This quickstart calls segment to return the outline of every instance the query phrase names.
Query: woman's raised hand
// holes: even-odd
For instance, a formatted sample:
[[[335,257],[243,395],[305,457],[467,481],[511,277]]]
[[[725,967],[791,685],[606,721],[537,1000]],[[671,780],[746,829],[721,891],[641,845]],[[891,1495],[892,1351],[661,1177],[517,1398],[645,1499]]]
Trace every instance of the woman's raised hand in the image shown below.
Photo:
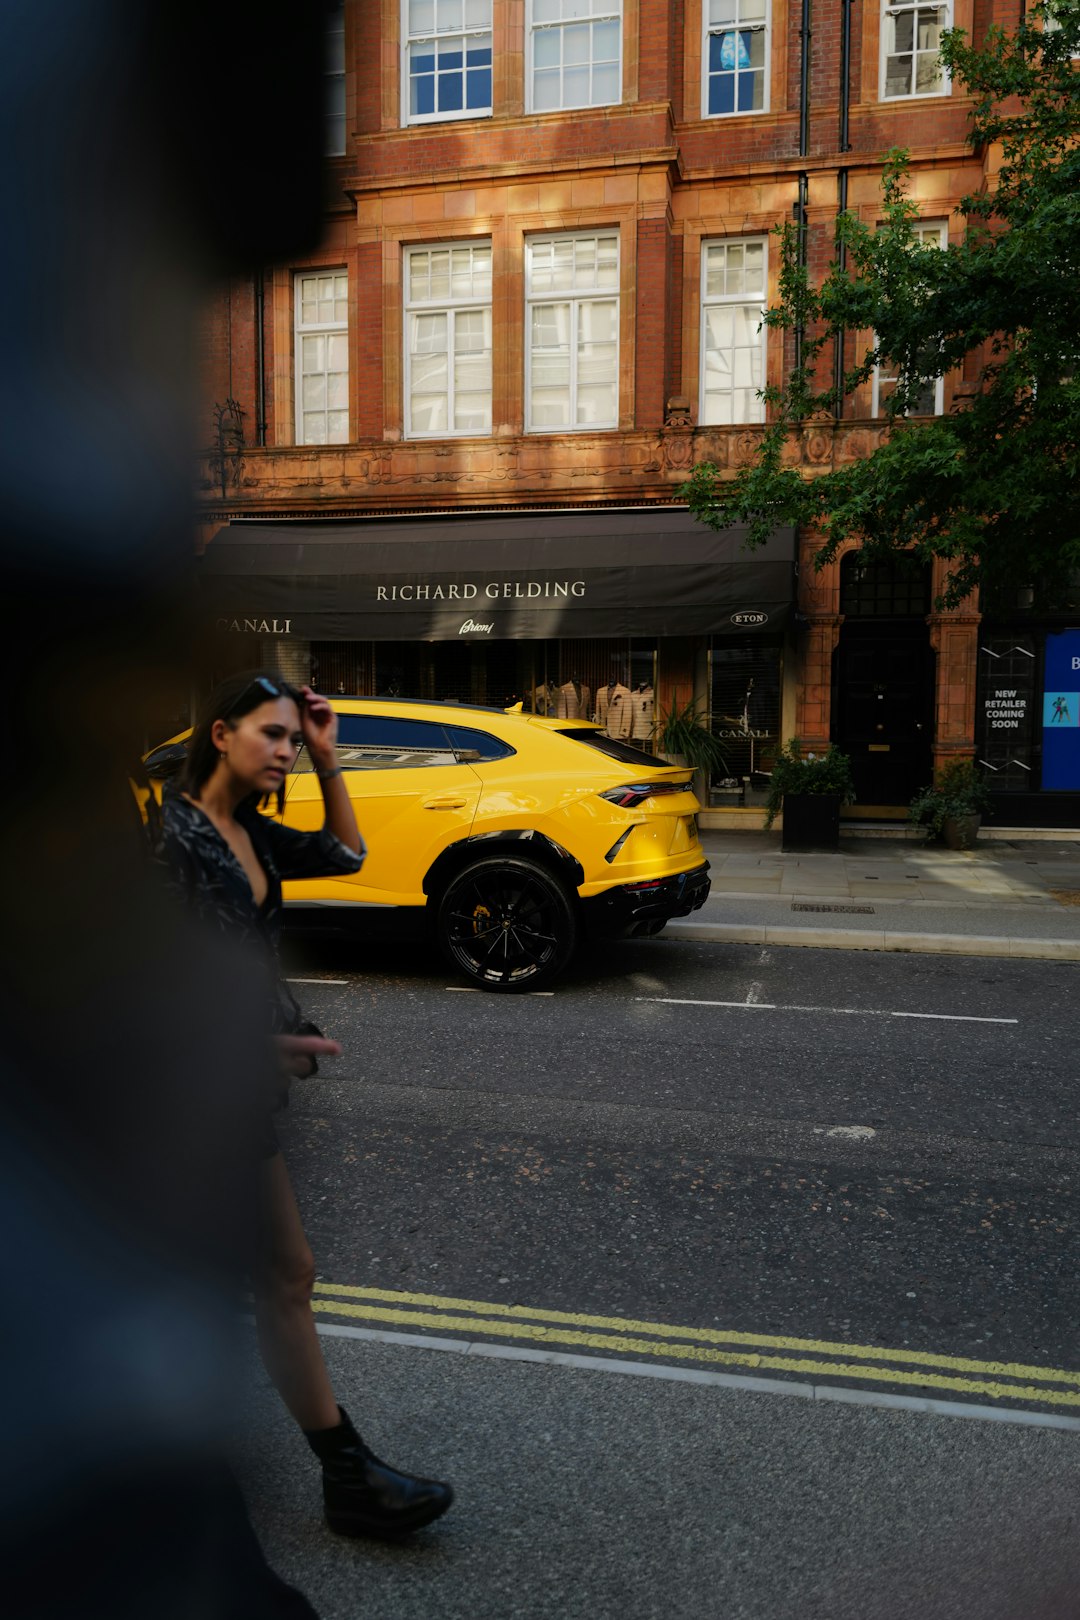
[[[327,698],[315,693],[311,687],[306,685],[299,688],[304,701],[301,713],[301,724],[305,743],[317,769],[330,769],[336,764],[335,748],[338,730],[338,718]]]

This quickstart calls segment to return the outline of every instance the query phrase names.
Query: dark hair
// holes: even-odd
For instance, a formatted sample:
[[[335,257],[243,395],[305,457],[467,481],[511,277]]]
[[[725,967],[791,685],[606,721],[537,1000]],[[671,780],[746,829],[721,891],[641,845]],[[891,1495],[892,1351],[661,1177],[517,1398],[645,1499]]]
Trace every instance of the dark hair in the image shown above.
[[[217,720],[233,723],[268,702],[283,697],[291,699],[302,712],[304,698],[297,688],[273,672],[256,670],[238,674],[222,682],[211,694],[190,737],[186,759],[176,779],[177,787],[195,798],[218,765],[219,752],[212,739],[211,730]]]

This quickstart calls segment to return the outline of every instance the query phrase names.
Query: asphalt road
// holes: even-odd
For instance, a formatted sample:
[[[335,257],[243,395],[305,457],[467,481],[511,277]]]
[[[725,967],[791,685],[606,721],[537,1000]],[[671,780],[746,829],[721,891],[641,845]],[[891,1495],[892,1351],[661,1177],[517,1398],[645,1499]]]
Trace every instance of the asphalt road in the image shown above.
[[[1080,1011],[1074,965],[632,941],[580,961],[554,994],[504,998],[461,990],[432,956],[305,938],[290,944],[289,969],[307,1013],[346,1048],[315,1080],[297,1088],[281,1129],[323,1281],[316,1304],[337,1378],[402,1460],[466,1480],[464,1499],[418,1552],[345,1550],[320,1530],[302,1468],[276,1467],[271,1446],[254,1470],[256,1513],[270,1549],[331,1615],[715,1615],[1037,1620],[1080,1615],[1080,1556],[1073,1555],[1080,1434],[1016,1424],[1079,1417],[1075,1102]],[[780,1398],[770,1385],[915,1406],[923,1396],[973,1409],[970,1419]],[[566,1491],[577,1504],[574,1534],[535,1588],[553,1522],[565,1531]],[[546,1506],[537,1521],[512,1465],[519,1446]],[[582,1499],[582,1460],[599,1456],[599,1506]],[[645,1562],[596,1550],[615,1524],[617,1544],[652,1549]],[[404,1336],[477,1351],[466,1356],[406,1347]],[[486,1359],[491,1354],[566,1357],[563,1366]],[[509,1556],[504,1519],[513,1500],[520,1510]],[[353,1584],[360,1574],[376,1584],[360,1608]],[[744,1387],[665,1382],[705,1375]],[[493,1484],[477,1426],[498,1459]]]
[[[625,944],[580,967],[552,996],[505,997],[459,991],[437,963],[416,953],[366,955],[347,945],[310,945],[292,955],[291,974],[346,982],[295,985],[310,1015],[346,1049],[310,1087],[298,1088],[284,1129],[320,1269],[329,1281],[804,1338],[836,1338],[1067,1367],[1075,1360],[1077,1244],[1076,1099],[1080,1003],[1072,964],[993,962],[654,942]]]

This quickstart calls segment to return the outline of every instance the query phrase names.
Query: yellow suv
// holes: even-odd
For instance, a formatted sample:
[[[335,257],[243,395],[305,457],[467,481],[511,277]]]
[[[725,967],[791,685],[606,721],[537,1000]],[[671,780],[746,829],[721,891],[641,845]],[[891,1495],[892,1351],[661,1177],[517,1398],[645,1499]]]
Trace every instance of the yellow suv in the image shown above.
[[[703,904],[709,892],[708,866],[698,836],[690,770],[667,763],[586,723],[440,703],[335,697],[331,700],[339,718],[338,756],[369,854],[354,876],[286,883],[287,904],[354,906],[365,923],[389,918],[433,935],[451,964],[476,987],[494,991],[532,991],[553,982],[567,964],[579,939],[657,933],[671,917],[686,915]],[[284,822],[303,830],[321,826],[324,810],[319,783],[304,749],[285,787]],[[182,755],[179,740],[148,755],[143,765],[151,778],[168,776]]]

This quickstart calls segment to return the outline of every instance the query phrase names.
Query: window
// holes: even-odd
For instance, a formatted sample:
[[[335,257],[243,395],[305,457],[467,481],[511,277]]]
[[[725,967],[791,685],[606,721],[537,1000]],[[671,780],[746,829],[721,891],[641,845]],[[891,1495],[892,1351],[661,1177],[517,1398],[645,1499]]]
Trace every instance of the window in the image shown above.
[[[724,754],[724,765],[713,770],[709,795],[715,802],[731,804],[733,793],[748,801],[745,787],[761,792],[765,787],[781,742],[782,652],[780,644],[769,639],[713,637],[709,655],[709,719],[712,732]]]
[[[881,37],[882,67],[882,99],[944,94],[948,88],[939,54],[940,33],[951,24],[951,4],[933,5],[900,2],[893,5],[886,0],[883,10]]]
[[[621,763],[641,768],[670,763],[643,749],[593,730],[568,728],[560,730],[558,734],[579,742]]]
[[[764,422],[764,403],[757,394],[765,385],[766,332],[762,324],[765,308],[767,259],[764,239],[751,239],[703,243],[702,276],[702,359],[699,421],[704,425]]]
[[[516,752],[509,744],[482,731],[460,726],[446,726],[445,731],[461,763],[471,763],[490,762],[511,756]]]
[[[348,304],[346,271],[340,270],[296,276],[296,443],[304,445],[348,443]]]
[[[344,770],[388,769],[458,764],[457,755],[442,725],[393,716],[361,715],[339,715],[337,759]]]
[[[527,430],[534,432],[616,427],[618,423],[618,381],[619,261],[617,232],[535,239],[527,244],[526,265],[527,320],[529,333],[527,361]]]
[[[705,22],[704,73],[704,116],[723,116],[766,110],[768,103],[767,68],[769,53],[769,0],[707,0],[703,9]]]
[[[921,617],[929,613],[931,605],[931,566],[912,553],[900,553],[878,558],[869,558],[857,551],[847,553],[841,560],[840,589],[840,611],[847,619]]]
[[[875,367],[872,386],[872,415],[876,417],[885,414],[885,404],[894,392],[900,373],[886,360]],[[944,408],[944,378],[940,376],[926,382],[911,410],[912,415],[941,415]],[[922,222],[915,226],[915,237],[920,246],[937,249],[947,246],[947,222]]]
[[[343,155],[346,149],[345,49],[344,0],[331,0],[326,24],[324,82],[325,108],[325,155]]]
[[[410,248],[406,251],[405,280],[406,317],[406,436],[490,433],[492,363],[491,246],[485,243]]]
[[[405,0],[404,122],[411,123],[491,115],[492,106],[492,0]]]
[[[531,0],[528,32],[530,111],[539,112],[619,103],[622,95],[621,30],[622,0]]]

